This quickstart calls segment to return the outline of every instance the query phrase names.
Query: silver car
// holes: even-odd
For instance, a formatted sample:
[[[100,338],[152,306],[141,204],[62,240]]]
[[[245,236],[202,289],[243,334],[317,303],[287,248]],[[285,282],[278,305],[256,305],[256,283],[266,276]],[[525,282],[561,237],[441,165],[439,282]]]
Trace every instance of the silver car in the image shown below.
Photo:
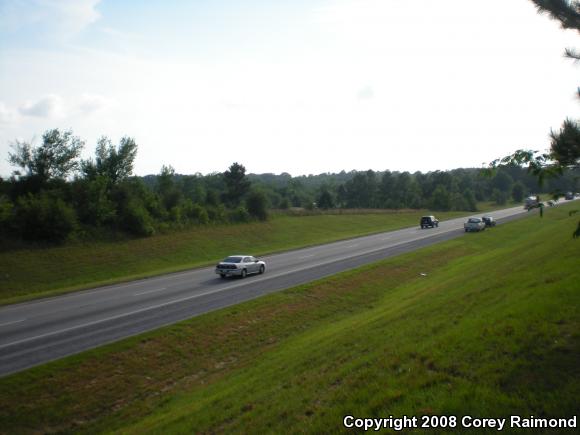
[[[469,218],[467,222],[464,225],[465,232],[477,232],[485,230],[486,226],[485,222],[482,219],[478,218]]]
[[[266,264],[264,261],[256,259],[255,257],[247,255],[234,255],[228,257],[216,265],[215,273],[220,275],[221,278],[225,278],[228,276],[239,276],[243,278],[250,274],[263,274],[266,268]]]

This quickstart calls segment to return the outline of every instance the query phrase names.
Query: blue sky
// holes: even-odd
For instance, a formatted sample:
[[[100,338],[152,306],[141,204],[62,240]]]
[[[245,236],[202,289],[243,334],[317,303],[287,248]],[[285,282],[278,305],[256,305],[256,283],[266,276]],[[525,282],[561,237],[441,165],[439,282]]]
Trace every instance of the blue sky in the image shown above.
[[[141,175],[158,172],[164,163],[183,173],[222,171],[238,160],[251,172],[288,172],[294,175],[356,169],[425,171],[478,165],[522,147],[547,149],[549,129],[556,129],[566,117],[578,118],[578,66],[561,57],[565,46],[579,46],[576,34],[560,30],[557,24],[538,14],[529,0],[475,2],[462,0],[431,1],[383,0],[239,1],[198,1],[0,0],[0,155],[0,176],[8,176],[12,169],[5,160],[14,140],[37,141],[47,128],[69,128],[86,141],[85,157],[92,155],[98,136],[107,135],[115,141],[128,134],[140,145],[134,172]]]

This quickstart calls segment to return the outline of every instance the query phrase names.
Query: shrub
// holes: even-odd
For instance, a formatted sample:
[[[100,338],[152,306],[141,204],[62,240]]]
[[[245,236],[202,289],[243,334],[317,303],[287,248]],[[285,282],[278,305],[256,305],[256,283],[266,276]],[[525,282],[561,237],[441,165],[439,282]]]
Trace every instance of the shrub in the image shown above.
[[[120,221],[122,228],[132,234],[140,236],[149,236],[154,235],[155,231],[151,217],[145,208],[137,201],[134,200],[129,202],[123,210]]]
[[[512,190],[512,197],[514,201],[519,203],[522,202],[524,197],[526,188],[522,182],[518,181],[513,185]]]
[[[9,198],[4,195],[0,195],[0,234],[5,234],[9,233],[12,225],[13,211],[14,207],[12,203]]]
[[[431,209],[439,211],[447,211],[451,209],[451,199],[449,193],[445,187],[440,185],[434,191],[431,198]]]
[[[212,222],[226,222],[227,220],[226,213],[227,215],[226,210],[222,203],[217,206],[215,206],[207,207],[207,211],[209,219]]]
[[[250,219],[250,215],[248,211],[245,207],[241,206],[238,206],[237,208],[230,213],[229,218],[231,222],[235,222],[239,223],[248,222]]]
[[[492,197],[494,201],[497,205],[504,205],[508,202],[509,194],[498,189],[494,189],[492,193]]]
[[[246,200],[246,204],[248,213],[253,217],[263,221],[267,220],[268,216],[267,207],[267,200],[266,196],[263,192],[259,191],[252,191],[248,196]]]
[[[80,180],[75,182],[73,186],[73,202],[79,218],[81,222],[96,226],[100,226],[104,224],[112,224],[115,220],[116,215],[115,204],[108,198],[108,187],[107,180],[103,177],[99,176],[92,180]]]
[[[189,219],[196,223],[204,225],[209,223],[209,216],[207,210],[199,204],[194,204],[188,201],[186,207],[186,214]]]
[[[30,194],[18,200],[15,217],[15,226],[18,228],[22,238],[26,240],[57,242],[62,242],[76,229],[76,215],[72,207],[68,205],[60,198],[45,192],[38,195],[34,195]]]

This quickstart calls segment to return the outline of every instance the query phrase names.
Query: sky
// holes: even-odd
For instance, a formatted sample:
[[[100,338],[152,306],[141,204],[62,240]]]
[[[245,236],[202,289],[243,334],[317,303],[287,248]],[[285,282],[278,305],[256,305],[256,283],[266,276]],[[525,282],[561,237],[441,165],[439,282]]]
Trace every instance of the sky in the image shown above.
[[[288,173],[297,175],[356,170],[429,171],[478,166],[521,148],[548,149],[550,129],[558,129],[566,117],[579,118],[580,102],[576,95],[580,66],[563,57],[565,47],[580,47],[578,35],[537,13],[530,0],[413,0],[245,0],[144,1],[129,0],[0,0],[0,176],[8,177],[14,169],[6,160],[15,140],[40,144],[43,132],[52,128],[69,129],[86,142],[83,158],[92,157],[99,136],[108,136],[116,145],[123,136],[133,137],[139,146],[134,171],[138,175],[159,173],[162,165],[170,165],[180,174],[221,172],[234,162],[241,162],[250,173]]]

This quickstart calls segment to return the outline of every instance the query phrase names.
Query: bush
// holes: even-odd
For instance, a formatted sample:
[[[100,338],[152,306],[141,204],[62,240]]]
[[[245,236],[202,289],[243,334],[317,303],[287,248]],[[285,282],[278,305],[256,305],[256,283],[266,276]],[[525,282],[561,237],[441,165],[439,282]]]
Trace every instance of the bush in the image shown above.
[[[467,206],[467,211],[477,211],[477,202],[475,199],[475,195],[474,195],[472,190],[470,189],[466,189],[463,193],[463,197]]]
[[[451,208],[451,199],[449,193],[445,187],[440,185],[434,191],[431,198],[431,209],[439,211],[449,211]]]
[[[99,176],[92,180],[79,180],[74,183],[73,188],[73,202],[79,218],[81,222],[95,226],[100,226],[106,224],[111,224],[115,221],[116,215],[115,204],[109,200],[107,179]]]
[[[494,189],[492,193],[492,197],[494,202],[498,205],[504,205],[507,203],[509,196],[507,192],[500,191],[499,189]]]
[[[183,213],[182,209],[180,205],[176,205],[169,210],[169,217],[170,221],[174,222],[179,224],[182,223],[183,217]]]
[[[196,223],[204,225],[209,223],[209,216],[207,210],[199,204],[194,204],[189,201],[185,207],[186,209],[186,214],[189,219]]]
[[[120,218],[121,225],[123,229],[132,234],[140,236],[149,236],[154,235],[155,231],[151,217],[145,208],[138,201],[131,201],[124,209]]]
[[[290,207],[290,203],[288,199],[288,198],[285,197],[280,201],[279,208],[285,210],[289,208]]]
[[[232,222],[241,223],[248,222],[250,219],[250,215],[248,211],[245,207],[239,205],[236,209],[231,212],[229,216],[229,220]]]
[[[5,195],[0,195],[0,234],[7,234],[10,232],[12,224],[13,212],[14,207],[11,201]]]
[[[526,188],[522,182],[518,181],[513,185],[512,190],[512,197],[514,201],[518,203],[522,202],[524,197]]]
[[[76,227],[76,215],[72,207],[68,205],[60,198],[45,192],[38,195],[34,195],[30,194],[18,200],[16,211],[14,224],[18,229],[23,239],[34,241],[64,242]]]
[[[210,221],[213,222],[225,222],[227,221],[226,214],[226,210],[222,203],[217,206],[213,206],[207,207],[207,213]]]
[[[325,210],[334,207],[334,201],[332,196],[328,190],[323,190],[319,197],[318,198],[318,207]]]
[[[263,221],[267,220],[268,216],[267,207],[268,202],[266,196],[263,192],[259,191],[252,191],[248,196],[246,200],[246,204],[248,213],[253,217]]]

